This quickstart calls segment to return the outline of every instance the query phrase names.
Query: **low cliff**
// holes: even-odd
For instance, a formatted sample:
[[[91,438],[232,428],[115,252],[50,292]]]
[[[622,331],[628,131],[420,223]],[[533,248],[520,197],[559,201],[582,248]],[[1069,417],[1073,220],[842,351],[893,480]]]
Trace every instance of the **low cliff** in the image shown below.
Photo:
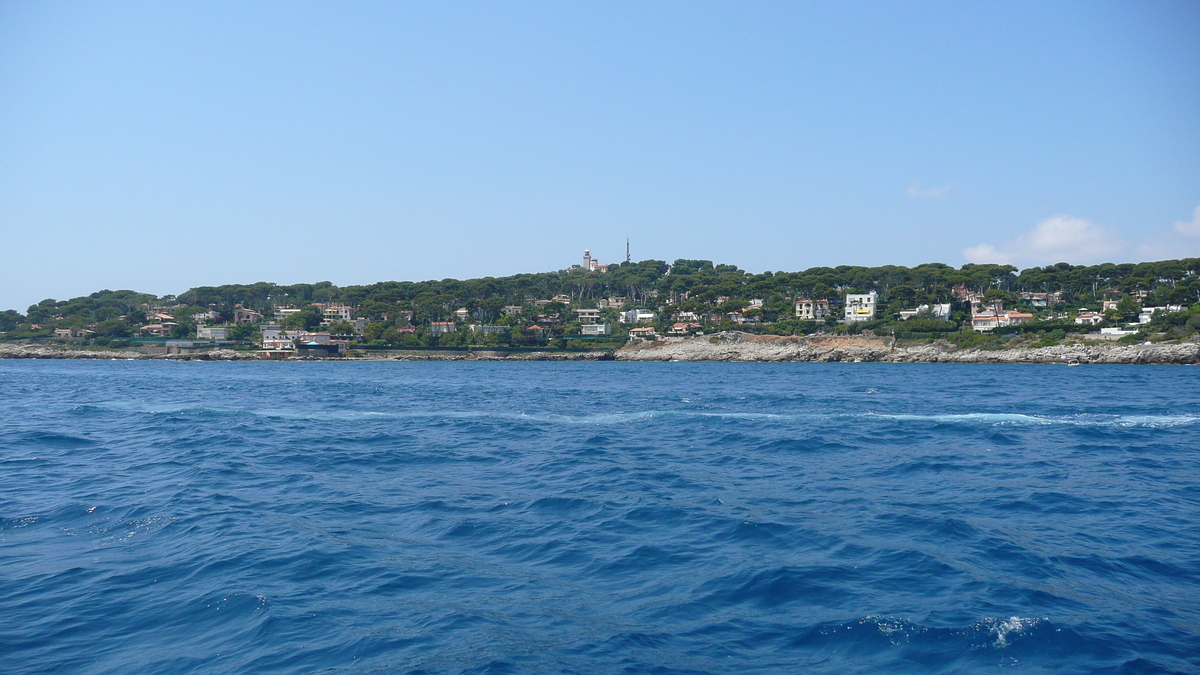
[[[615,360],[632,361],[796,361],[819,362],[843,361],[933,363],[1067,363],[1073,361],[1082,363],[1135,364],[1200,364],[1200,343],[1136,345],[1102,344],[990,350],[960,349],[945,341],[908,347],[894,346],[892,339],[869,336],[759,336],[735,332],[727,332],[716,335],[637,343],[622,348],[615,353]]]
[[[241,352],[228,349],[215,349],[178,354],[162,354],[152,355],[131,349],[87,349],[65,346],[26,344],[0,344],[0,359],[79,359],[102,360],[206,360],[225,361],[258,359],[257,352]]]

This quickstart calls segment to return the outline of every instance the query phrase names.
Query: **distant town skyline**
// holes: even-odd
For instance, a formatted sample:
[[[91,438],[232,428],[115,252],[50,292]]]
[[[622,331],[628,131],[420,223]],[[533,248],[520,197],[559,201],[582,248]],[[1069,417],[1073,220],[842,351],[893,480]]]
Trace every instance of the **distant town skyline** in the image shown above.
[[[330,281],[342,285],[541,272],[577,264],[584,248],[603,263],[621,263],[630,237],[634,259],[707,259],[756,272],[842,265],[997,262],[1026,267],[1063,261],[1084,264],[1200,256],[1200,7],[1195,2],[922,3],[744,4],[546,3],[395,5],[384,3],[208,3],[201,6],[74,2],[0,5],[0,310],[118,287],[160,294],[225,283]]]

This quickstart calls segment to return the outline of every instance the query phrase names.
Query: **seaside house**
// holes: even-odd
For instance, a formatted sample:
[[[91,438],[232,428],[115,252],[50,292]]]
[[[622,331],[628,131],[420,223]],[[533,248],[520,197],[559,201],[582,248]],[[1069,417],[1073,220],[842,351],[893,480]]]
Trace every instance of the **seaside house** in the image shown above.
[[[272,341],[286,341],[290,343],[297,342],[316,342],[319,344],[329,344],[335,341],[330,333],[326,332],[290,331],[286,331],[272,328],[262,330],[262,343],[265,344]]]
[[[262,348],[259,354],[261,359],[284,359],[296,355],[295,344],[290,339],[264,339],[262,342]]]
[[[431,322],[430,327],[430,331],[431,335],[436,336],[443,334],[456,332],[456,327],[454,322]]]
[[[281,337],[274,337],[272,338],[264,338],[261,342],[262,347],[265,349],[292,349],[295,343],[292,339]]]
[[[572,311],[576,318],[582,322],[590,323],[594,323],[600,319],[600,309],[576,309]]]
[[[179,325],[177,322],[163,322],[158,324],[151,324],[143,326],[139,329],[139,334],[144,337],[166,337],[170,335],[172,329]]]
[[[1176,305],[1167,305],[1169,306],[1147,307],[1143,307],[1140,311],[1137,322],[1137,324],[1147,324],[1151,322],[1155,313],[1172,313],[1182,311],[1184,307]]]
[[[354,309],[345,305],[331,305],[326,306],[322,309],[323,319],[321,324],[326,326],[343,322],[348,323],[352,321],[354,317]]]
[[[1035,318],[1033,314],[1009,310],[1002,313],[1002,316],[1004,321],[1003,325],[1007,326],[1014,325],[1018,325],[1030,322]]]
[[[302,342],[296,346],[296,356],[334,357],[343,355],[348,345],[344,342],[326,343],[319,343],[315,341]]]
[[[224,340],[229,340],[229,327],[205,326],[197,326],[197,336],[199,339]]]
[[[1040,308],[1046,308],[1055,305],[1060,301],[1061,293],[1057,292],[1042,293],[1036,292],[1023,292],[1018,296],[1020,300],[1031,307]]]
[[[470,313],[469,309],[465,307],[461,307],[454,312],[456,319],[461,321],[465,321],[470,317]]]
[[[901,310],[898,317],[902,320],[906,320],[922,314],[926,314],[932,318],[948,320],[951,312],[951,307],[950,303],[932,304],[931,305],[925,304],[911,310]]]
[[[972,329],[978,332],[982,332],[1004,327],[1026,323],[1035,319],[1032,314],[1014,311],[1006,311],[998,312],[990,310],[985,310],[972,315]]]
[[[629,331],[630,338],[637,339],[653,339],[657,337],[656,330],[652,327],[644,327],[642,328],[634,328]]]
[[[703,327],[697,323],[683,322],[673,324],[669,331],[670,334],[679,335],[685,335],[699,330]]]
[[[1080,314],[1074,318],[1074,323],[1078,325],[1097,325],[1105,320],[1104,314],[1093,312],[1083,309]]]
[[[804,320],[817,320],[822,319],[830,315],[830,307],[828,299],[820,299],[798,298],[795,302],[795,314],[796,318]]]
[[[847,294],[844,309],[844,319],[846,323],[850,323],[868,321],[874,318],[875,314],[878,296],[875,291],[865,294]]]
[[[484,335],[495,334],[501,334],[509,332],[512,328],[510,326],[500,325],[492,325],[470,324],[469,329],[473,332],[483,333]]]
[[[195,324],[204,324],[210,322],[216,321],[220,318],[218,313],[212,310],[193,314],[191,318]]]
[[[243,323],[252,323],[256,324],[261,322],[264,317],[261,313],[253,310],[240,307],[236,307],[234,311],[234,323],[242,324]]]
[[[611,332],[611,326],[607,323],[599,323],[595,324],[587,324],[581,326],[581,334],[594,336],[603,335],[609,335]]]
[[[620,314],[620,319],[622,323],[632,324],[641,323],[652,323],[656,317],[655,313],[647,310],[639,309],[632,309]]]
[[[509,305],[502,307],[501,314],[508,316],[513,316],[520,315],[524,311],[524,307],[519,305]]]

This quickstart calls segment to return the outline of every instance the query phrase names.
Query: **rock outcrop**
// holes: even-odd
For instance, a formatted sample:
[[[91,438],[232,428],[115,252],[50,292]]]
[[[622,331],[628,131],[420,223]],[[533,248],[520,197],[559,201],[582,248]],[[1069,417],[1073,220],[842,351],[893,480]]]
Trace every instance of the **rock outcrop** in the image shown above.
[[[0,344],[0,359],[102,359],[109,360],[114,359],[127,360],[152,358],[147,355],[139,352],[127,350],[92,350],[42,345],[20,344]]]
[[[201,360],[225,361],[258,359],[257,352],[236,351],[228,349],[216,349],[189,351],[184,353],[151,355],[132,349],[84,349],[62,346],[27,344],[0,344],[0,359],[81,359],[104,360]]]
[[[727,332],[716,335],[637,343],[621,348],[615,354],[615,360],[634,361],[751,361],[856,362],[963,363],[1064,363],[1153,364],[1200,364],[1200,343],[1135,345],[1106,344],[1100,345],[1084,345],[1080,344],[1033,348],[991,349],[960,349],[945,341],[915,346],[893,346],[892,339],[868,336],[761,336],[736,332]]]

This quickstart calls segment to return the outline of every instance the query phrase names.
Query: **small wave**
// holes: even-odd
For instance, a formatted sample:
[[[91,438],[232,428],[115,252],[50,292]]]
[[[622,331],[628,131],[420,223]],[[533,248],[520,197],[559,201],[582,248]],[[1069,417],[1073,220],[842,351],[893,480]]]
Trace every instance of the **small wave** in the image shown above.
[[[858,647],[873,645],[878,648],[908,645],[931,646],[964,654],[982,651],[1002,651],[1020,647],[1035,649],[1069,649],[1082,639],[1075,631],[1055,625],[1046,618],[1020,617],[988,617],[964,627],[935,627],[923,626],[907,620],[893,617],[870,615],[854,621],[820,624],[807,631],[793,642],[793,647]]]
[[[624,425],[661,419],[722,420],[787,423],[829,420],[875,420],[914,424],[935,424],[1017,426],[1060,425],[1103,427],[1169,427],[1200,423],[1200,415],[1115,415],[1085,414],[1050,416],[1013,413],[977,412],[928,415],[872,411],[858,412],[798,412],[794,413],[748,412],[720,410],[650,410],[572,415],[563,413],[489,410],[368,410],[332,409],[299,411],[282,408],[239,409],[198,405],[155,405],[126,403],[80,407],[75,410],[102,408],[117,411],[152,415],[218,417],[250,415],[265,418],[323,421],[407,419],[486,420],[539,424],[593,426]]]

